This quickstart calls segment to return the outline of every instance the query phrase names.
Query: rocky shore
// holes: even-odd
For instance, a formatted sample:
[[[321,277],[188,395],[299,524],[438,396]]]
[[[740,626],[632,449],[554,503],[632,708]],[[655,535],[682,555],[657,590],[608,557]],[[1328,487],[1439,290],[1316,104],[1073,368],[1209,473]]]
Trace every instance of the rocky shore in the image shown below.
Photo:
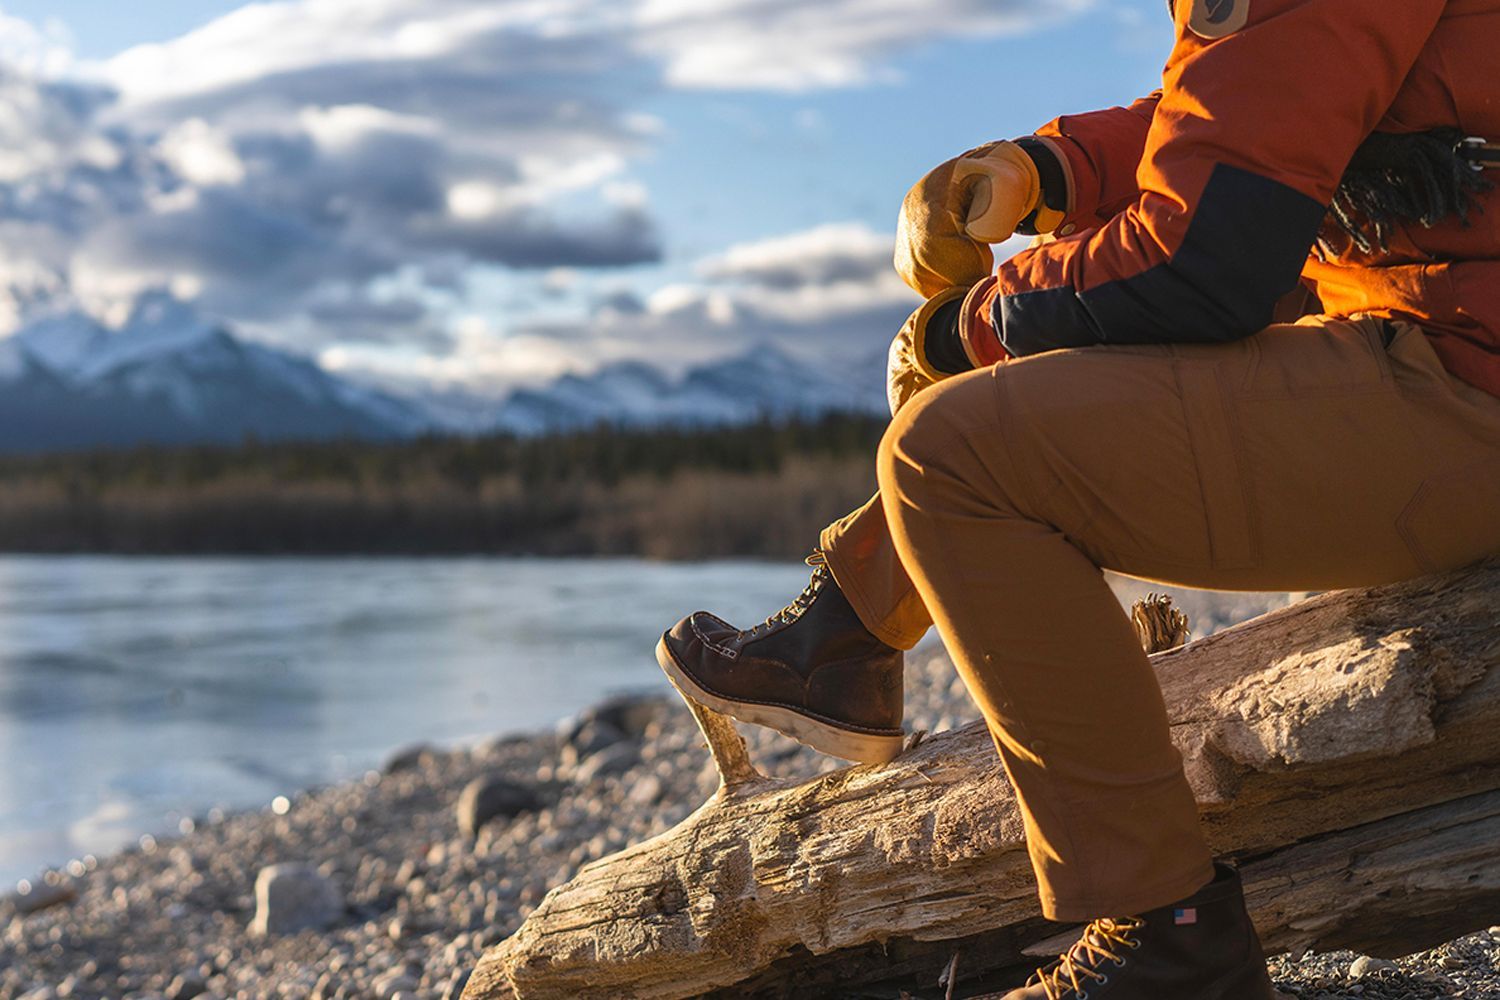
[[[29,894],[9,897],[0,944],[0,1000],[111,997],[178,1000],[225,998],[456,998],[481,951],[511,933],[547,891],[589,861],[673,827],[713,793],[718,780],[688,713],[675,699],[655,694],[606,702],[548,731],[459,750],[408,749],[358,783],[310,791],[253,813],[203,819],[176,840],[152,840],[107,859],[86,859],[38,879]],[[1301,1000],[1426,1000],[1439,997],[1500,998],[1500,925],[1393,965],[1343,953],[1276,959],[1273,970],[1282,991]],[[942,652],[927,648],[913,658],[908,687],[910,726],[935,732],[966,721],[974,712]],[[765,771],[785,776],[808,775],[840,766],[771,733],[751,731],[751,749]],[[1223,623],[1198,611],[1200,630]],[[1475,924],[1500,924],[1500,914],[1490,914]],[[1245,609],[1227,608],[1221,617],[1241,617]]]

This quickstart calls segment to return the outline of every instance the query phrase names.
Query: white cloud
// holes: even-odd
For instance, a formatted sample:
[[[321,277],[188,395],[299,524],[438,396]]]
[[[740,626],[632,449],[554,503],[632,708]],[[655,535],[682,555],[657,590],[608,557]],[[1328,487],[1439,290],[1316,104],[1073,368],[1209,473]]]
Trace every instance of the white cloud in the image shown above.
[[[583,6],[566,0],[549,0],[545,3],[459,2],[452,0],[283,0],[249,4],[177,39],[133,48],[111,60],[105,73],[131,103],[148,104],[228,89],[283,75],[335,65],[379,63],[398,65],[448,57],[475,37],[511,28],[524,29],[540,23],[555,30],[565,22],[568,9]]]
[[[1048,21],[1067,17],[1092,6],[1094,0],[949,0],[914,4],[907,0],[825,0],[813,4],[802,0],[639,0],[635,16],[642,47],[664,60],[668,80],[680,87],[795,91],[869,83],[886,75],[885,60],[894,52],[941,37],[980,37],[1022,33]]]
[[[574,320],[531,324],[523,329],[526,336],[574,346],[573,369],[588,370],[613,361],[639,359],[676,369],[768,342],[820,363],[862,364],[884,350],[918,300],[895,273],[891,264],[892,237],[856,223],[825,226],[736,246],[698,263],[699,281],[668,283],[644,299],[618,294],[605,297],[589,313]]]
[[[331,371],[357,374],[395,385],[432,385],[489,394],[508,388],[554,379],[579,367],[576,348],[557,339],[538,335],[508,335],[500,331],[485,317],[465,316],[456,323],[447,349],[437,354],[368,343],[339,344],[322,350],[317,360]]]
[[[482,180],[459,182],[447,190],[448,211],[456,218],[467,221],[479,220],[498,214],[506,200],[504,189]]]
[[[202,186],[235,185],[245,180],[246,170],[227,133],[198,118],[192,118],[170,130],[156,143],[155,152],[188,183]]]
[[[71,38],[66,28],[59,21],[51,20],[39,27],[23,19],[0,12],[0,64],[16,72],[35,78],[55,78],[72,69],[75,63],[72,53]]]
[[[122,153],[118,140],[97,129],[90,120],[94,109],[108,97],[101,92],[68,84],[49,81],[8,68],[0,61],[0,183],[13,184],[78,166],[109,172],[121,162]]]
[[[307,105],[299,110],[297,118],[302,129],[319,147],[332,152],[348,151],[372,136],[383,134],[400,135],[432,139],[441,137],[440,122],[415,115],[401,114],[370,104],[341,104],[329,106]]]
[[[135,48],[99,66],[78,66],[59,32],[0,16],[0,327],[48,296],[73,296],[105,313],[146,288],[170,287],[197,297],[200,307],[265,336],[288,340],[344,368],[398,368],[436,378],[510,378],[658,348],[687,353],[758,338],[797,341],[809,350],[890,337],[911,302],[889,267],[889,237],[855,225],[831,226],[731,248],[697,265],[697,280],[644,298],[609,295],[582,323],[559,322],[557,310],[597,292],[597,273],[659,261],[663,253],[650,194],[633,170],[670,132],[647,107],[666,88],[805,90],[858,84],[883,77],[894,55],[937,38],[1010,33],[1077,12],[1094,0],[935,0],[917,7],[892,0],[278,0],[251,4],[172,41]],[[474,275],[526,274],[531,302],[549,302],[546,323],[521,313],[461,321]],[[800,128],[821,128],[816,114],[799,114]]]
[[[331,348],[320,356],[324,363],[347,372],[365,372],[388,386],[423,382],[471,393],[488,394],[573,372],[585,373],[614,362],[639,359],[677,373],[695,364],[770,342],[813,363],[875,368],[917,300],[891,268],[892,236],[847,222],[739,245],[698,263],[699,280],[668,283],[643,298],[619,289],[599,296],[589,309],[501,328],[489,317],[470,313],[454,323],[443,350],[419,355],[399,347],[368,342]],[[821,272],[838,258],[839,280],[789,283],[784,274]],[[547,274],[544,283],[569,289],[580,281],[576,271]],[[778,268],[764,266],[774,258]]]
[[[809,284],[827,284],[848,277],[862,278],[878,270],[889,271],[893,253],[891,237],[856,223],[824,225],[794,234],[736,245],[699,263],[698,272],[706,277],[722,281],[741,280],[778,287],[794,287]]]
[[[628,93],[604,81],[639,57],[543,31],[561,5],[491,4],[397,0],[286,0],[242,9],[174,42],[132,50],[92,74],[114,88],[45,79],[23,68],[0,69],[0,253],[33,259],[0,308],[17,316],[39,269],[99,311],[150,287],[195,288],[204,309],[244,325],[306,337],[351,335],[350,327],[312,324],[333,288],[346,298],[398,271],[427,273],[446,285],[463,273],[485,268],[609,267],[655,261],[661,256],[647,196],[627,175],[650,121],[628,107]]]

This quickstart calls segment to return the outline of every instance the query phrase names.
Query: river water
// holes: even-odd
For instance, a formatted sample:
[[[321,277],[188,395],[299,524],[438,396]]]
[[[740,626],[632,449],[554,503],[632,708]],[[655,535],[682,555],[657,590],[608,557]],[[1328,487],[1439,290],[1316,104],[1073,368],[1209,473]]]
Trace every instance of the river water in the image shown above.
[[[758,620],[788,602],[807,581],[803,566],[749,563],[661,564],[627,560],[353,559],[157,559],[0,557],[0,883],[33,876],[42,868],[118,848],[148,833],[170,832],[210,811],[260,807],[310,785],[357,777],[380,765],[394,749],[419,742],[451,744],[546,727],[604,696],[621,690],[666,689],[652,652],[661,631],[686,612],[705,606],[733,620]]]

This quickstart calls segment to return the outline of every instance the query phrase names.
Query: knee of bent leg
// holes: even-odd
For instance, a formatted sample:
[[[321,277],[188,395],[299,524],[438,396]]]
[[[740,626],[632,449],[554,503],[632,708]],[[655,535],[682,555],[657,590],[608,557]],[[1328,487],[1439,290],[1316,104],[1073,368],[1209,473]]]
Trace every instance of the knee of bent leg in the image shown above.
[[[894,418],[884,433],[877,456],[877,474],[881,492],[889,497],[909,496],[922,490],[930,482],[934,464],[953,445],[957,432],[947,413],[953,406],[952,395],[944,384],[925,390],[912,399]]]
[[[1020,510],[1024,504],[1023,490],[1011,471],[1017,468],[1008,435],[1002,427],[995,373],[988,371],[951,379],[918,394],[899,413],[885,431],[878,453],[877,473],[882,494],[898,502],[891,507],[943,508],[975,513]]]

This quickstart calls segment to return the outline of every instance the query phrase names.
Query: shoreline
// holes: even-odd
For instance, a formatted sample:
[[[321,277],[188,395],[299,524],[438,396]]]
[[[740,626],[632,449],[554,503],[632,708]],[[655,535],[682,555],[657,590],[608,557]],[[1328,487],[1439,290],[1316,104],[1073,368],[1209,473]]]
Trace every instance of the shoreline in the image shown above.
[[[511,934],[544,894],[587,863],[664,831],[684,819],[716,790],[718,777],[688,712],[674,697],[651,695],[614,698],[577,714],[553,731],[504,736],[476,746],[445,750],[414,747],[396,754],[374,778],[302,792],[271,808],[227,816],[179,837],[148,842],[99,860],[94,870],[59,877],[49,889],[72,897],[27,916],[13,915],[0,942],[0,998],[130,997],[139,1000],[226,1000],[230,997],[410,1000],[457,997],[481,951]],[[1348,973],[1357,956],[1341,953],[1272,962],[1279,988],[1303,1000],[1500,997],[1500,926],[1391,966],[1375,964],[1356,983]],[[300,916],[328,920],[326,927],[257,935],[256,881],[264,867],[285,863],[307,865],[300,877],[324,881],[337,893],[337,906],[320,916],[304,894]],[[942,650],[924,646],[908,669],[909,727],[937,731],[966,723],[975,713]],[[782,777],[807,777],[843,766],[766,730],[748,728],[751,751],[766,772]],[[273,923],[300,915],[284,906]],[[467,833],[487,813],[495,818]]]
[[[662,628],[700,598],[749,619],[806,585],[806,567],[762,561],[666,565],[630,560],[129,560],[87,557],[76,560],[0,558],[0,632],[4,633],[5,718],[11,751],[0,815],[0,894],[47,867],[116,852],[146,835],[174,835],[183,817],[202,822],[214,806],[231,813],[257,809],[307,788],[360,779],[400,747],[426,742],[448,748],[542,727],[618,691],[670,689],[650,652]]]

